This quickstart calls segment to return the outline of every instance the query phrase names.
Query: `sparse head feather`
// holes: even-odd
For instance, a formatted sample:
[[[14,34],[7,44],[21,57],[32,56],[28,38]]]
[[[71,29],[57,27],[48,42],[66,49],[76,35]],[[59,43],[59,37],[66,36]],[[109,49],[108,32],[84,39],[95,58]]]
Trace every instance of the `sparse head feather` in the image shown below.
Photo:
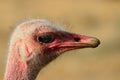
[[[30,20],[20,24],[16,29],[18,28],[27,27],[28,25],[28,28],[32,26],[32,29],[36,28],[45,27],[45,26],[49,28],[53,28],[57,30],[65,30],[61,27],[59,27],[59,26],[52,23],[46,20],[42,19],[32,19],[34,20]]]
[[[61,27],[59,27],[59,26],[52,23],[46,20],[42,19],[35,19],[31,20],[24,22],[17,26],[13,32],[10,43],[12,43],[9,45],[11,45],[16,41],[19,39],[21,39],[27,37],[26,34],[28,35],[29,34],[30,35],[34,33],[35,32],[43,33],[44,32],[49,32],[50,31],[51,33],[51,30],[56,31],[63,31],[65,30]]]

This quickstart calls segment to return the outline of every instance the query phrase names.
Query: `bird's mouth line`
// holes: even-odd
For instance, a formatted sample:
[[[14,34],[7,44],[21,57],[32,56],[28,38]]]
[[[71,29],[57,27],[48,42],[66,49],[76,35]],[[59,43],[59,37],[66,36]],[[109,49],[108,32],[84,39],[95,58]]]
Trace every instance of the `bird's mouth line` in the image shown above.
[[[95,47],[91,44],[85,43],[78,43],[80,44],[76,43],[65,43],[63,44],[57,45],[57,49],[60,50],[57,52],[61,52],[59,53],[64,52],[73,50],[77,49],[88,48],[92,47],[93,48]]]
[[[54,48],[63,49],[71,49],[69,50],[74,49],[87,48],[93,48],[97,47],[100,43],[99,41],[95,41],[93,42],[66,42],[58,44],[57,44],[50,46],[49,47],[49,48],[53,48],[54,50]]]
[[[91,43],[83,43],[79,42],[75,42],[73,43],[65,43],[58,46],[60,48],[90,48],[88,47],[94,48],[98,46],[97,43],[92,44],[94,43],[89,44]]]

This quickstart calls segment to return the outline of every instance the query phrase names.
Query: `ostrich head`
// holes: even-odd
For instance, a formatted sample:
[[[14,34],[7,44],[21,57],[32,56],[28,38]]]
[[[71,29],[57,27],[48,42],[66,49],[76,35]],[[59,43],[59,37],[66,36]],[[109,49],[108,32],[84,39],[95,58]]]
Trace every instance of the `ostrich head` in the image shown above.
[[[12,37],[11,37],[9,53],[8,62],[6,71],[5,80],[34,80],[41,69],[43,67],[49,63],[51,61],[64,52],[67,51],[75,49],[86,48],[90,47],[94,48],[98,46],[100,43],[100,41],[98,39],[91,37],[76,34],[65,31],[59,27],[45,20],[33,20],[21,24],[18,26],[17,27],[13,33]],[[14,75],[11,75],[12,74]]]

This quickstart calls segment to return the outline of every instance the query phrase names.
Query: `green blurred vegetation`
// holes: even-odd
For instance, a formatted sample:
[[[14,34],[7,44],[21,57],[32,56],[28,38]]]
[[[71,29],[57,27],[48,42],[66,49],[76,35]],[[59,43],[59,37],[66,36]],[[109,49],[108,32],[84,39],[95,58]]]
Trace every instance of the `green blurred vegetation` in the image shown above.
[[[68,52],[69,53],[64,54],[51,63],[42,70],[39,75],[37,79],[44,80],[120,80],[120,41],[119,43],[120,37],[120,0],[1,0],[0,3],[0,80],[3,80],[8,50],[8,48],[10,36],[15,26],[22,22],[27,20],[29,19],[33,19],[40,18],[49,20],[55,23],[64,27],[69,31],[81,34],[93,36],[98,38],[101,40],[101,44],[98,48],[94,49],[85,49]]]

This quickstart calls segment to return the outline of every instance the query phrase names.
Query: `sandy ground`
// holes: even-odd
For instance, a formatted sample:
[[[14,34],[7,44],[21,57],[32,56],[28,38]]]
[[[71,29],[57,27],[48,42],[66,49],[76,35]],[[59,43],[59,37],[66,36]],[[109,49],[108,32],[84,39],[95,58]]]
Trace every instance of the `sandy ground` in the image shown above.
[[[57,24],[62,26],[69,31],[81,34],[83,34],[97,37],[101,40],[101,44],[98,48],[94,49],[85,49],[68,52],[62,55],[58,58],[52,62],[42,70],[37,78],[37,80],[120,80],[120,27],[120,0],[67,0],[10,0],[1,0],[0,3],[0,80],[3,80],[7,56],[10,37],[11,34],[15,26],[24,21],[31,19],[36,19],[40,18],[49,20]]]

